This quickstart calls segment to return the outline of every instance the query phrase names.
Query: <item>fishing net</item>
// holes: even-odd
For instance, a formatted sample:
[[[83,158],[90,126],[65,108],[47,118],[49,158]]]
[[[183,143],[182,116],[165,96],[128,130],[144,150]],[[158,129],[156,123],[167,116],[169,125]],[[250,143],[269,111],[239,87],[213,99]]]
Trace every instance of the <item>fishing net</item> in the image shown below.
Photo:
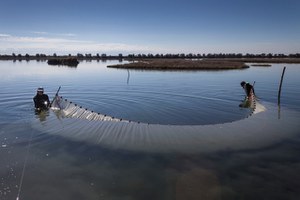
[[[89,110],[58,95],[56,95],[53,100],[52,104],[51,105],[51,109],[55,111],[60,114],[60,116],[68,118],[75,118],[84,119],[92,121],[98,121],[127,122],[132,122],[132,121],[124,119],[114,117],[99,113]],[[252,115],[252,114],[256,114],[260,112],[263,112],[265,108],[260,104],[257,102],[255,97],[251,97],[253,98],[246,98],[239,106],[243,108],[247,108],[251,110],[249,114],[246,118]]]
[[[51,109],[55,110],[60,112],[60,113],[63,117],[85,119],[93,121],[108,121],[121,122],[119,121],[126,122],[130,122],[130,121],[117,118],[103,114],[92,111],[91,111],[68,100],[60,96],[56,95],[53,100],[51,107]]]
[[[211,152],[226,151],[245,150],[261,148],[275,144],[285,138],[289,138],[299,134],[299,113],[288,110],[284,110],[284,117],[279,120],[277,107],[270,104],[264,104],[268,105],[267,109],[258,102],[252,105],[255,109],[251,116],[246,118],[228,123],[213,124],[205,125],[168,125],[139,123],[133,122],[128,124],[128,121],[115,118],[87,110],[61,97],[57,96],[53,102],[52,108],[50,113],[58,113],[58,115],[50,115],[46,120],[39,123],[33,123],[34,128],[53,135],[57,135],[75,141],[84,142],[88,144],[97,145],[107,148],[119,149],[150,152],[174,152],[193,153],[197,152],[202,153]],[[289,130],[287,135],[286,131],[287,127]],[[66,116],[62,120],[61,116]]]

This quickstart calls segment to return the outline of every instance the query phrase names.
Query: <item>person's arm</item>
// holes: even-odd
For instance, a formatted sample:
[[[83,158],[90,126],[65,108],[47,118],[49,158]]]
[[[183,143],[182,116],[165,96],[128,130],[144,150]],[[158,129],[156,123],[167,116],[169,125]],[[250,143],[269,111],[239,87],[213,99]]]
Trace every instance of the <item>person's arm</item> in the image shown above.
[[[36,95],[33,99],[35,107],[36,109],[38,106],[37,100]]]
[[[252,86],[251,85],[247,83],[246,86],[246,93],[247,97],[250,97],[251,95]]]
[[[47,107],[51,106],[50,105],[50,101],[48,95],[46,95]]]
[[[255,93],[253,85],[252,87],[252,92],[255,97]]]

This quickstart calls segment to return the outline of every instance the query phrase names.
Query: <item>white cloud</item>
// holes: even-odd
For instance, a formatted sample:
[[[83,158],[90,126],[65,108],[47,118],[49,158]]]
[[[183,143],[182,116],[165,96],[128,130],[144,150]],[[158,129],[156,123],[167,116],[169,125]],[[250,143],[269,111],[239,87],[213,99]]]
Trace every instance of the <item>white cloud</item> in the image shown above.
[[[61,34],[58,34],[58,35],[70,37],[75,37],[76,35],[77,34],[69,33],[65,33]]]
[[[56,37],[26,37],[14,36],[6,34],[0,34],[0,54],[23,53],[44,53],[49,54],[56,53],[60,53],[64,54],[69,53],[97,53],[101,52],[112,53],[146,53],[151,53],[159,49],[147,46],[130,44],[116,43],[98,43],[93,41],[89,41],[69,39]]]
[[[32,31],[31,33],[38,35],[49,36],[55,36],[70,37],[74,37],[77,35],[73,33],[54,33],[39,31]]]
[[[0,38],[3,37],[11,37],[11,35],[5,34],[0,34]]]
[[[49,34],[46,32],[36,31],[34,31],[31,33],[44,35]]]

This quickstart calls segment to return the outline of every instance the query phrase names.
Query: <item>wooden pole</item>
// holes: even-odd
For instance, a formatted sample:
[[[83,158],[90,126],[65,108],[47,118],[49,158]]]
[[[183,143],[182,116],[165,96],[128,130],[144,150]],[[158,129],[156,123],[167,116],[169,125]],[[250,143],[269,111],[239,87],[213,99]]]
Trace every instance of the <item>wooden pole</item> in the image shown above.
[[[280,101],[281,91],[283,79],[286,67],[284,67],[282,72],[280,84],[278,94],[278,105],[280,105]]]

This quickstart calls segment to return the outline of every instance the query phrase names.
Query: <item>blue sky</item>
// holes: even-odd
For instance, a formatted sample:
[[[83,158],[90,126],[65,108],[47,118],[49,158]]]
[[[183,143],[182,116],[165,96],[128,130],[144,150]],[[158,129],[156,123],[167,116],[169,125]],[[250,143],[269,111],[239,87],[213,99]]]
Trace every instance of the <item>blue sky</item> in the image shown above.
[[[1,0],[0,7],[0,54],[23,53],[71,54],[80,53],[100,53],[116,54],[121,53],[125,54],[132,53],[283,53],[287,54],[300,52],[300,0],[294,0],[171,0],[80,0],[49,0],[45,1],[39,0]]]

